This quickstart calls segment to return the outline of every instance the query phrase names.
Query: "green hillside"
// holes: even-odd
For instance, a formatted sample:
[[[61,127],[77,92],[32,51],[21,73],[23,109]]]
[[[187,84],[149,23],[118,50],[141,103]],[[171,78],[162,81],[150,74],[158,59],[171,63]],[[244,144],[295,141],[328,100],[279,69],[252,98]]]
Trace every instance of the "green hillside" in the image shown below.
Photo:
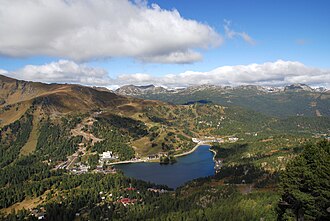
[[[189,105],[177,105],[156,101],[144,100],[117,95],[113,93],[76,85],[51,85],[19,81],[4,78],[2,82],[1,95],[4,102],[0,107],[1,126],[0,133],[0,220],[36,220],[39,214],[45,213],[48,220],[98,220],[102,217],[114,220],[186,220],[194,216],[193,220],[217,220],[218,216],[225,220],[275,220],[278,214],[277,206],[282,193],[279,188],[279,176],[286,168],[288,163],[304,152],[304,146],[309,142],[314,144],[330,136],[330,117],[309,115],[299,116],[279,113],[271,116],[265,113],[230,104],[220,105],[215,102],[204,103],[194,102]],[[216,153],[214,160],[221,163],[220,171],[214,176],[194,180],[174,191],[166,187],[128,178],[112,168],[112,163],[129,160],[133,161],[148,160],[149,156],[159,155],[167,157],[175,162],[174,155],[185,153],[195,146],[191,139],[210,137],[220,139],[221,143],[212,144],[212,148]],[[100,155],[108,151],[113,156],[107,161],[102,161]],[[321,215],[311,212],[311,217],[325,217],[322,209]],[[198,96],[184,99],[199,100]],[[320,160],[318,164],[328,172]],[[293,215],[287,209],[288,218]],[[29,151],[22,155],[28,146]],[[29,88],[28,96],[25,88]],[[151,160],[159,162],[159,158]]]
[[[240,87],[228,89],[220,88],[215,86],[213,87],[202,87],[196,89],[188,88],[175,93],[169,92],[147,93],[138,94],[135,96],[145,99],[160,100],[177,104],[182,104],[193,101],[206,100],[218,104],[226,106],[239,106],[262,113],[267,115],[279,117],[284,117],[301,115],[306,116],[330,116],[330,97],[329,92],[292,91],[265,92],[253,86],[247,87]]]

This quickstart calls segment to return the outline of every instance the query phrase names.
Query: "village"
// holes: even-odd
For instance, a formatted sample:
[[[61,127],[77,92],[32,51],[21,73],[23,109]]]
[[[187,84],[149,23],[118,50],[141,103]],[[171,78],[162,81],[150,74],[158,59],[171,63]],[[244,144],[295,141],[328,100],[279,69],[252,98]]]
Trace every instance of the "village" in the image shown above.
[[[68,156],[66,161],[58,163],[53,170],[64,169],[71,173],[76,175],[83,174],[89,172],[103,173],[105,174],[112,173],[116,173],[116,170],[113,166],[117,164],[137,163],[142,162],[156,162],[160,161],[165,158],[171,158],[167,152],[160,152],[156,154],[153,154],[142,157],[135,157],[129,160],[120,161],[118,155],[112,151],[105,151],[101,153],[92,153],[87,150],[88,142],[92,147],[98,142],[102,141],[102,139],[96,137],[84,128],[92,127],[93,123],[97,121],[95,117],[101,113],[95,112],[93,117],[89,117],[84,119],[74,128],[71,131],[72,136],[82,136],[83,138],[82,142],[78,144],[78,149],[72,155]],[[199,145],[205,144],[210,145],[213,143],[220,143],[231,142],[229,143],[237,142],[240,138],[233,136],[221,137],[207,136],[202,137],[192,137],[192,142],[196,144],[196,146],[190,150],[182,153],[174,154],[172,157],[176,158],[190,154],[196,150]],[[215,172],[219,171],[221,167],[221,161],[214,158],[215,166]],[[86,158],[88,156],[97,159],[92,165]],[[48,161],[51,163],[51,160]],[[85,160],[81,159],[85,158]]]
[[[83,142],[78,145],[78,150],[73,154],[71,156],[67,157],[67,161],[59,163],[54,169],[65,169],[71,173],[76,175],[83,174],[89,172],[94,172],[107,174],[110,173],[117,173],[114,165],[119,164],[135,163],[144,162],[155,162],[159,161],[163,157],[169,157],[167,152],[149,155],[145,157],[135,157],[129,160],[120,161],[118,155],[117,155],[111,151],[106,151],[102,153],[97,155],[98,161],[96,167],[92,168],[87,162],[82,162],[81,159],[82,156],[87,155],[86,146]],[[218,137],[204,136],[206,137],[192,138],[192,142],[196,143],[196,146],[192,149],[186,152],[174,155],[174,157],[179,157],[187,155],[195,151],[199,145],[205,144],[209,145],[213,143],[222,143],[229,142],[231,143],[236,142],[240,139],[234,136],[225,137]],[[219,172],[222,165],[221,160],[213,158],[215,164],[214,168],[216,173]],[[83,128],[80,124],[79,129],[75,129],[74,133],[79,134],[79,130]],[[88,124],[89,123],[93,122],[92,118],[87,120]],[[94,142],[93,138],[98,141],[98,138],[93,137],[92,140]],[[92,135],[88,135],[89,139]],[[92,146],[94,143],[92,141]],[[87,136],[86,134],[83,135]]]

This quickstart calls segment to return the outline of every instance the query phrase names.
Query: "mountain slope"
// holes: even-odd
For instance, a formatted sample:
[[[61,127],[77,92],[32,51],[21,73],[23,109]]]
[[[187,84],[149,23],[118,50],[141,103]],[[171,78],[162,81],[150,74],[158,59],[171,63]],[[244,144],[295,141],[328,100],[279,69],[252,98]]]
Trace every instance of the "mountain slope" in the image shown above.
[[[23,81],[17,80],[0,75],[0,125],[6,125],[13,122],[21,117],[28,109],[33,107],[35,110],[38,106],[44,113],[51,114],[61,114],[73,112],[86,112],[100,108],[107,108],[114,109],[122,105],[133,103],[138,103],[140,99],[134,99],[120,96],[108,91],[95,89],[94,88],[77,85],[63,84],[47,84]]]
[[[87,87],[79,85],[61,84],[47,84],[31,82],[22,81],[13,79],[0,75],[0,94],[1,106],[33,100],[45,100],[50,99],[50,103],[54,102],[54,105],[57,105],[54,99],[59,98],[58,104],[63,107],[71,110],[70,104],[68,104],[60,99],[72,99],[81,102],[81,107],[89,108],[93,106],[96,107],[105,107],[116,104],[122,104],[129,101],[128,99],[105,90],[99,90],[95,88]]]
[[[42,160],[51,160],[55,163],[60,160],[64,160],[77,151],[79,143],[90,148],[84,155],[89,156],[94,152],[113,151],[123,159],[131,159],[136,154],[144,155],[172,150],[181,151],[192,147],[191,137],[183,132],[183,122],[174,125],[173,112],[178,109],[187,110],[192,108],[187,106],[178,107],[158,101],[149,101],[118,95],[109,91],[79,85],[61,84],[47,84],[22,81],[0,75],[0,97],[2,101],[0,107],[0,156],[1,154],[0,165],[7,166],[21,156],[33,154],[43,155]],[[177,136],[168,136],[167,134],[175,131],[182,135],[181,139]],[[166,115],[159,111],[164,109],[168,110]],[[95,142],[90,143],[90,138],[94,138]],[[170,137],[172,141],[164,141]]]
[[[194,86],[178,90],[167,90],[163,88],[162,92],[153,93],[141,91],[134,94],[126,94],[124,90],[118,89],[116,93],[129,95],[145,99],[160,100],[177,104],[183,104],[195,101],[203,100],[226,106],[239,106],[253,110],[267,115],[279,117],[298,116],[330,116],[330,91],[327,91],[321,88],[317,89],[313,89],[304,84],[296,84],[283,88],[272,88],[268,87],[252,86],[225,87],[210,85]]]

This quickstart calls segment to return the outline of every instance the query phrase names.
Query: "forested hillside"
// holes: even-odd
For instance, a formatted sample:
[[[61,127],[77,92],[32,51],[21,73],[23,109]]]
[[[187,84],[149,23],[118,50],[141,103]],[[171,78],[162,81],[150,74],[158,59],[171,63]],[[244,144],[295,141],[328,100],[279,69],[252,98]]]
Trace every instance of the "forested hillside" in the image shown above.
[[[284,200],[287,193],[304,202],[305,192],[296,196],[292,184],[285,186],[289,179],[291,168],[296,168],[291,161],[303,157],[311,147],[302,148],[307,142],[316,143],[329,137],[330,121],[328,116],[302,116],[278,117],[231,105],[220,105],[213,102],[193,102],[183,105],[177,105],[122,96],[103,90],[76,85],[41,84],[1,77],[0,95],[2,100],[0,107],[0,213],[3,220],[34,220],[41,216],[48,220],[95,220],[106,218],[117,220],[186,220],[194,216],[198,220],[215,220],[220,217],[224,220],[274,220],[277,216],[292,217],[295,211],[292,207],[284,208],[280,214],[277,208],[280,197]],[[215,153],[215,161],[219,164],[218,173],[213,176],[192,181],[176,190],[172,190],[166,187],[128,178],[112,167],[112,163],[124,161],[147,161],[148,157],[159,156],[154,161],[164,163],[166,158],[175,163],[175,155],[189,152],[195,145],[191,138],[206,139],[218,139],[219,143],[214,143],[212,149]],[[328,217],[323,211],[329,200],[327,191],[321,188],[313,192],[321,195],[322,199],[306,197],[308,201],[303,208],[308,218]],[[329,167],[324,165],[328,145],[325,141],[317,146],[324,149],[318,160],[310,163],[324,169],[317,170],[322,180],[326,178]],[[289,163],[288,174],[281,177],[283,190],[279,189],[279,176]],[[322,204],[322,211],[314,211],[314,202]],[[107,161],[102,160],[104,152],[109,155]],[[310,165],[309,161],[304,162],[307,172]]]

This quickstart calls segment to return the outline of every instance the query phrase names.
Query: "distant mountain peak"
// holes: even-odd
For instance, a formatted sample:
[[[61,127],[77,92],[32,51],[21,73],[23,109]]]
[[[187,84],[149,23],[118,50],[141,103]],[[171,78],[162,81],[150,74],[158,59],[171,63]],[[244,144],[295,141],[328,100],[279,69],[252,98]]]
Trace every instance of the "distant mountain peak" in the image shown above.
[[[160,86],[156,86],[152,84],[148,85],[139,86],[133,85],[126,85],[119,88],[114,92],[118,94],[133,96],[138,96],[146,94],[175,93],[181,92],[185,94],[190,94],[199,91],[206,91],[211,90],[209,91],[228,92],[233,90],[237,91],[241,90],[245,90],[258,93],[275,93],[295,91],[297,92],[301,91],[318,92],[323,92],[327,90],[324,88],[318,88],[314,89],[305,84],[298,83],[282,87],[271,86],[249,85],[228,86],[207,84],[199,85],[194,85],[182,88],[167,88]]]
[[[156,86],[152,84],[148,85],[139,86],[131,85],[126,85],[119,88],[115,91],[117,94],[126,95],[137,95],[151,93],[157,94],[158,93],[163,93],[170,92],[165,88],[160,86]]]
[[[297,83],[296,84],[288,85],[290,86],[285,86],[284,91],[311,91],[309,92],[314,91],[312,90],[314,89],[309,86],[305,84]]]

